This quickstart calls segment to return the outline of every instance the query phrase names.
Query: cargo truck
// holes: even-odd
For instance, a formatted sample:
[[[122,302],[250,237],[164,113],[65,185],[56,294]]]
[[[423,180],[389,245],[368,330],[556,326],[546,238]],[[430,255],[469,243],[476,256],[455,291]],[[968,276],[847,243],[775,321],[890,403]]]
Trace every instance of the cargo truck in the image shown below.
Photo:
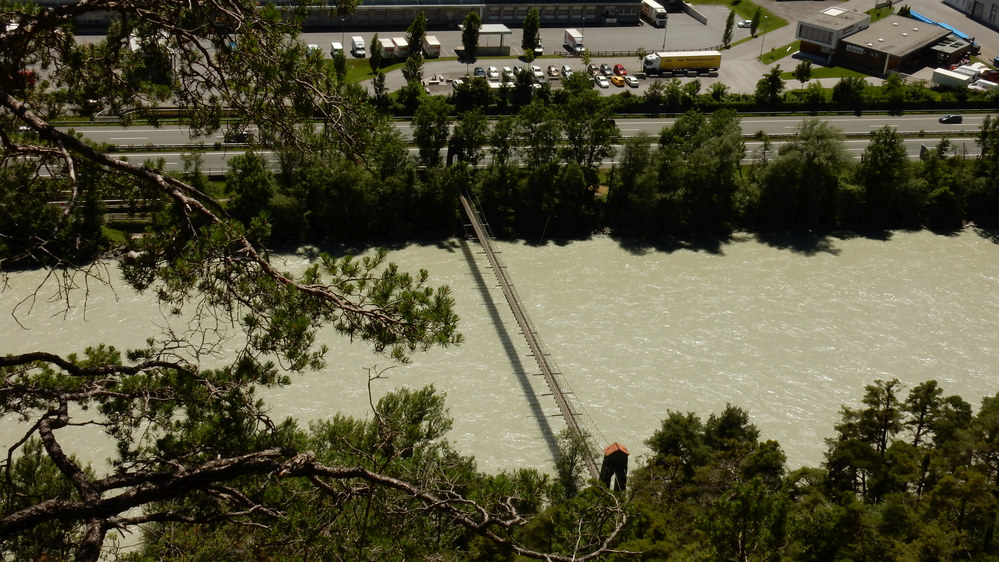
[[[663,72],[682,71],[715,71],[720,67],[721,52],[712,50],[690,51],[658,52],[647,55],[644,60],[643,69],[646,74],[659,74]]]
[[[363,59],[366,55],[365,43],[363,38],[359,36],[352,36],[351,41],[351,48],[352,52],[355,56]]]
[[[581,53],[585,51],[585,47],[583,43],[583,35],[577,29],[565,29],[564,42],[565,46],[572,52],[577,53]]]
[[[398,59],[406,59],[409,54],[409,47],[408,43],[406,39],[402,37],[393,37],[392,40],[395,44],[395,57]]]
[[[641,13],[650,23],[656,27],[662,27],[666,25],[668,16],[666,9],[658,3],[652,0],[642,0],[641,9]]]
[[[436,58],[440,56],[441,50],[441,45],[436,36],[425,36],[423,42],[423,49],[424,53],[427,58]]]

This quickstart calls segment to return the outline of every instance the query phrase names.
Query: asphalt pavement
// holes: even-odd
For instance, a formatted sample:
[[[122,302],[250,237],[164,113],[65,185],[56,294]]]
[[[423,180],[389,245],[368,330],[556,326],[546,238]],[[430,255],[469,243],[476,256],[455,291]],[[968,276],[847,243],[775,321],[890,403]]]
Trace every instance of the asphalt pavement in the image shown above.
[[[770,30],[767,20],[763,22],[756,38],[750,38],[749,29],[736,27],[733,32],[732,48],[722,50],[722,63],[717,77],[680,78],[682,83],[700,79],[702,91],[715,82],[722,82],[733,92],[752,93],[761,77],[777,64],[784,70],[792,70],[802,59],[793,53],[766,66],[759,59],[761,52],[781,48],[793,42],[797,21],[831,6],[830,2],[818,0],[756,0],[758,4],[788,21],[788,25]],[[583,33],[587,47],[593,52],[633,52],[640,48],[650,52],[664,50],[685,50],[714,49],[720,46],[729,8],[724,5],[697,5],[697,9],[708,18],[705,24],[684,13],[671,13],[666,28],[656,28],[646,23],[638,26],[616,27],[576,27]],[[435,94],[450,92],[450,79],[468,74],[476,67],[528,65],[521,57],[522,29],[511,28],[512,33],[502,38],[502,44],[511,46],[511,56],[506,58],[481,58],[471,64],[450,60],[427,60],[424,67],[425,84],[428,91]],[[945,22],[974,37],[982,46],[982,56],[988,59],[999,55],[999,33],[966,17],[963,13],[937,0],[916,0],[907,4],[913,9],[932,19]],[[584,70],[580,58],[571,56],[563,46],[564,28],[542,28],[540,32],[545,54],[532,63],[542,67],[568,65],[578,72]],[[461,49],[461,32],[456,29],[430,29],[427,34],[436,36],[442,42],[442,57],[455,57],[455,51]],[[361,35],[369,44],[374,32],[346,32],[307,33],[303,40],[323,45],[342,40],[347,46],[352,35]],[[592,63],[623,64],[634,75],[642,65],[636,56],[593,57]],[[864,11],[872,7],[871,0],[848,0],[834,5],[841,9]],[[654,78],[639,77],[641,85],[637,89],[613,86],[600,92],[607,94],[628,90],[640,95]],[[400,70],[386,74],[386,85],[392,91],[406,84]],[[387,29],[378,32],[379,37],[404,36],[405,29]],[[499,37],[485,38],[489,45],[500,45]],[[818,80],[825,86],[832,86],[838,79]],[[869,77],[868,82],[874,85],[881,84],[881,78]],[[553,88],[561,87],[558,79],[550,81]]]

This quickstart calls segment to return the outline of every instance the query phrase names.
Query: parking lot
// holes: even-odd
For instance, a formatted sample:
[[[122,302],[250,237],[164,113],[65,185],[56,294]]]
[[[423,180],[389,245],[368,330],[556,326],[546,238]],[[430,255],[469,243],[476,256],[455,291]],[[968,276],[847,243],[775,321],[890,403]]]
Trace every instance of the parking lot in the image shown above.
[[[587,48],[593,53],[633,53],[640,49],[650,52],[665,50],[698,50],[719,48],[729,8],[724,5],[697,5],[707,22],[703,23],[684,13],[670,13],[667,27],[657,28],[647,24],[623,27],[576,27],[584,36]],[[682,77],[681,82],[700,80],[702,92],[714,82],[721,82],[733,92],[752,93],[759,79],[771,68],[759,61],[759,53],[779,48],[794,41],[795,22],[829,6],[821,0],[799,0],[791,3],[774,0],[756,0],[760,5],[786,19],[791,24],[777,29],[769,29],[764,21],[757,37],[722,51],[722,61],[717,76]],[[424,67],[426,89],[435,95],[451,92],[450,80],[471,74],[475,68],[528,66],[535,64],[546,70],[550,64],[560,69],[566,64],[575,72],[584,72],[583,63],[563,46],[564,28],[548,27],[540,30],[544,55],[532,63],[524,62],[520,45],[523,32],[518,28],[510,28],[511,33],[502,38],[502,44],[510,46],[511,56],[503,58],[481,58],[470,64],[453,60],[427,60]],[[967,18],[957,10],[941,4],[919,9],[974,35],[982,46],[982,56],[988,58],[999,55],[999,34]],[[594,56],[594,64],[622,64],[638,81],[637,87],[611,85],[596,90],[606,94],[629,91],[640,96],[654,79],[641,75],[641,61],[634,55],[618,54],[614,56]],[[436,29],[431,25],[427,34],[436,36],[441,42],[442,58],[455,57],[455,51],[461,49],[461,32],[456,29]],[[324,45],[337,40],[349,45],[351,35],[360,35],[369,43],[374,33],[346,30],[342,33],[335,32],[306,34],[302,41]],[[868,0],[848,0],[836,6],[842,9],[861,11],[871,8]],[[405,85],[401,72],[397,70],[386,74],[386,85],[392,91]],[[792,70],[801,60],[792,53],[774,63],[784,70]],[[749,28],[736,26],[733,30],[732,44],[750,37]],[[404,28],[378,31],[380,37],[405,36]],[[561,88],[560,77],[549,76],[545,75],[552,88]],[[482,38],[483,44],[500,45],[501,38],[493,36]],[[838,79],[818,80],[825,86],[832,86]],[[868,77],[868,82],[875,85],[883,81],[877,77]],[[797,87],[793,81],[787,87]]]
[[[707,25],[684,13],[671,13],[666,28],[657,28],[647,24],[624,27],[576,27],[583,34],[587,48],[593,53],[608,52],[635,52],[640,48],[650,52],[661,51],[665,42],[666,50],[687,50],[714,49],[720,45],[728,10],[726,6],[704,5],[697,8],[707,17]],[[536,65],[544,69],[551,88],[561,88],[561,77],[548,76],[547,69],[553,64],[560,72],[563,65],[570,67],[573,72],[586,72],[582,60],[563,46],[564,28],[542,28],[540,32],[544,55],[529,64],[523,60],[521,47],[522,31],[518,28],[511,28],[511,34],[504,36],[501,44],[511,46],[511,56],[503,58],[481,58],[470,64],[453,60],[427,59],[424,66],[425,86],[431,94],[448,94],[452,89],[450,81],[461,76],[472,75],[476,66],[485,69]],[[636,55],[609,57],[594,57],[591,62],[597,66],[622,64],[629,74],[637,77],[637,87],[609,85],[605,88],[596,88],[603,93],[609,94],[630,91],[635,94],[643,93],[650,81],[641,74],[641,62]],[[369,45],[374,32],[308,33],[303,36],[303,42],[328,45],[334,40],[349,45],[351,35],[361,35]],[[430,30],[426,34],[436,36],[441,42],[442,58],[455,57],[455,51],[461,49],[461,32],[457,30]],[[700,78],[703,89],[714,81],[722,79],[728,58],[736,53],[734,48],[723,55],[722,70],[718,77],[681,78],[682,82]],[[386,74],[386,86],[391,90],[400,89],[405,83],[400,70],[395,70]],[[733,32],[733,42],[749,37],[749,28],[735,28]],[[379,37],[405,36],[405,30],[387,30],[378,32]],[[500,45],[500,37],[483,37],[483,44]],[[753,80],[752,86],[766,68],[756,60],[759,71]]]

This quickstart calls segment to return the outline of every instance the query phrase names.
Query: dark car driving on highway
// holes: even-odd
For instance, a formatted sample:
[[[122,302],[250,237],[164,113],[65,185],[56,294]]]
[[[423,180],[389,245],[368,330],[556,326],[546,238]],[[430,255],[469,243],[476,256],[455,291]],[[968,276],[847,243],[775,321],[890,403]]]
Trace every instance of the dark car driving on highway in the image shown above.
[[[954,124],[962,123],[963,119],[962,115],[956,114],[948,114],[939,118],[939,123],[956,123]]]

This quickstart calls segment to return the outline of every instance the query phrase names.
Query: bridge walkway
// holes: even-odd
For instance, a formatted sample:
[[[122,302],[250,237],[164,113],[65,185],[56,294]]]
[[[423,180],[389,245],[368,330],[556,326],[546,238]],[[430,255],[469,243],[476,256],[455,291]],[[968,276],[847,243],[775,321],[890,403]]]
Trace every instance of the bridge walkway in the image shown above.
[[[539,335],[533,326],[513,286],[492,245],[492,239],[478,210],[464,192],[458,195],[463,208],[497,278],[506,299],[554,398],[562,416],[571,431],[591,447],[593,443],[593,435],[584,429],[580,417],[579,407],[573,407],[568,397],[570,393],[563,389],[564,381],[560,382],[561,375],[550,354],[545,351]],[[600,471],[592,454],[587,454],[585,460],[592,479],[599,479]]]

